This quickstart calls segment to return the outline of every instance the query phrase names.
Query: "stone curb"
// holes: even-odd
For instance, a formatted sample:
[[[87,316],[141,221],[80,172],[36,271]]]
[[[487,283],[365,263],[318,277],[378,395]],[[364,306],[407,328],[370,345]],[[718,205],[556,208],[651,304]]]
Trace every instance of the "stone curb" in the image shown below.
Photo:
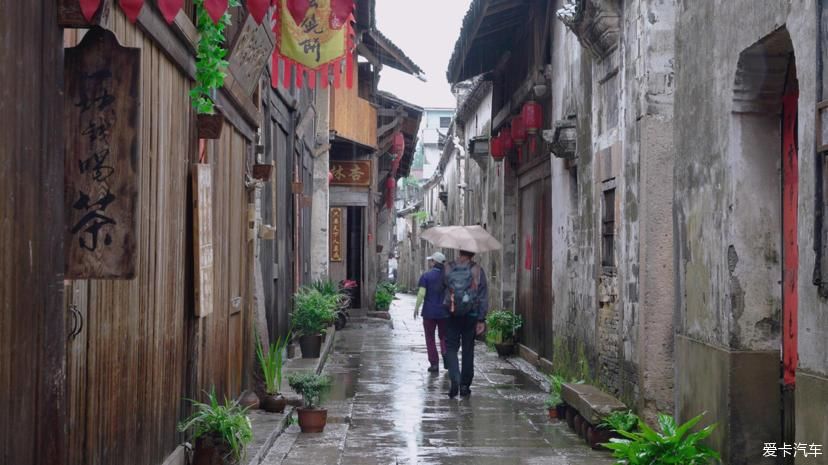
[[[260,465],[264,460],[272,448],[276,441],[284,432],[288,428],[290,419],[294,414],[296,407],[289,405],[286,410],[284,417],[278,425],[269,435],[264,443],[253,457],[246,462],[246,465]],[[328,337],[326,337],[315,371],[317,374],[321,373],[329,355],[333,348],[336,337],[336,330],[331,326],[327,333]]]

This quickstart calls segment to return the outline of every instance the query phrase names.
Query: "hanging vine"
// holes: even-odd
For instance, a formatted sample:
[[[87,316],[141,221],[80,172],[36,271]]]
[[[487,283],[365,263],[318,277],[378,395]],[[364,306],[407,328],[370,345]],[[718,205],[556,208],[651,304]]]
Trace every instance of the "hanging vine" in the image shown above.
[[[225,32],[232,19],[228,9],[217,23],[214,22],[204,7],[204,0],[195,0],[199,38],[197,50],[196,73],[196,81],[195,86],[190,93],[192,104],[198,114],[215,114],[215,105],[212,94],[223,85],[229,62],[225,59],[227,55]],[[240,6],[240,0],[229,0],[229,8]]]

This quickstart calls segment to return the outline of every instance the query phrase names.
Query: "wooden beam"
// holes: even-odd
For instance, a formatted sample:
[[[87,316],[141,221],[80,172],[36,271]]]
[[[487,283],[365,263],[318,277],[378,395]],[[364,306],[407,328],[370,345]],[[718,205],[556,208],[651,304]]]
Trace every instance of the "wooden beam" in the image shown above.
[[[143,8],[138,18],[137,23],[140,29],[155,41],[165,55],[187,76],[191,79],[195,79],[196,73],[195,58],[190,49],[194,49],[192,44],[187,45],[174,31],[175,28],[171,28],[161,16],[155,8]]]
[[[377,132],[378,138],[383,136],[389,132],[395,129],[399,128],[402,122],[402,117],[398,115],[392,122],[382,126],[378,128]]]
[[[464,68],[463,64],[476,37],[478,31],[486,16],[491,0],[481,0],[479,12],[475,22],[466,35],[466,41],[462,45],[459,57],[459,61],[455,64],[455,68],[451,72],[451,82],[457,82],[460,72]],[[461,39],[463,38],[461,34]]]
[[[529,95],[534,89],[536,72],[531,70],[530,69],[529,75],[522,85],[518,88],[508,101],[494,117],[492,125],[492,130],[499,129],[507,120],[513,111],[517,111]]]
[[[383,66],[381,62],[368,48],[363,42],[357,46],[357,50],[358,54],[362,56],[368,60],[372,64],[373,64],[377,71],[381,70]]]

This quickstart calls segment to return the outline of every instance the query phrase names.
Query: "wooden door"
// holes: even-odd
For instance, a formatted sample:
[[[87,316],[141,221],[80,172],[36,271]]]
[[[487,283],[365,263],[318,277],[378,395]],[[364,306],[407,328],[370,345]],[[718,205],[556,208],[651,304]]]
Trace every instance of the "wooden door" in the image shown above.
[[[519,255],[517,283],[518,289],[516,310],[523,316],[525,321],[521,336],[521,342],[544,358],[551,359],[552,302],[551,277],[551,189],[549,176],[544,170],[546,166],[542,164],[520,177],[519,206]]]

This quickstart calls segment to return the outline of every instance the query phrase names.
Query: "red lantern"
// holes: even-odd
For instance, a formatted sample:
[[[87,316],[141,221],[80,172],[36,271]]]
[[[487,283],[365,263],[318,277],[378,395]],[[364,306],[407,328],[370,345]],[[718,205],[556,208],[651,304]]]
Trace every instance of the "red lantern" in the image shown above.
[[[542,106],[534,101],[530,100],[523,105],[521,116],[528,134],[532,135],[536,134],[541,128],[543,124]]]
[[[508,155],[514,148],[514,142],[512,138],[511,131],[511,126],[506,126],[500,131],[500,135],[503,141],[504,155]]]
[[[527,135],[526,128],[522,116],[518,115],[512,119],[511,133],[511,137],[514,142],[519,146],[525,142]]]
[[[490,154],[494,160],[498,162],[503,160],[505,156],[505,153],[503,145],[503,133],[501,132],[496,136],[492,137],[490,141]]]
[[[389,209],[393,208],[395,199],[396,179],[392,176],[388,176],[386,183],[386,207]]]
[[[404,152],[405,148],[405,140],[403,134],[400,132],[396,132],[393,140],[391,152],[399,157],[401,157]]]

